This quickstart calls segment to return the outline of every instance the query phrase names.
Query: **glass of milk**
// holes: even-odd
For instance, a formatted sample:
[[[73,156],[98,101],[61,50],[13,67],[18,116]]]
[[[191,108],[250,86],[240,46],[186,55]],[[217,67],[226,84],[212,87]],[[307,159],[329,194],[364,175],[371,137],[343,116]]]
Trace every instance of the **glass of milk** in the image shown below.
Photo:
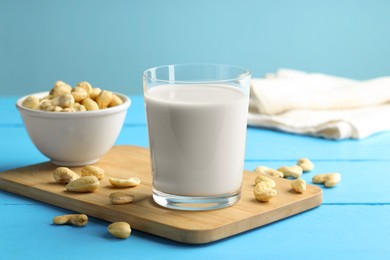
[[[205,210],[216,209],[230,206],[238,202],[240,198],[244,159],[250,81],[251,73],[247,69],[235,66],[214,64],[180,64],[162,66],[149,69],[143,73],[144,91],[153,181],[153,198],[156,203],[164,207],[185,210]]]

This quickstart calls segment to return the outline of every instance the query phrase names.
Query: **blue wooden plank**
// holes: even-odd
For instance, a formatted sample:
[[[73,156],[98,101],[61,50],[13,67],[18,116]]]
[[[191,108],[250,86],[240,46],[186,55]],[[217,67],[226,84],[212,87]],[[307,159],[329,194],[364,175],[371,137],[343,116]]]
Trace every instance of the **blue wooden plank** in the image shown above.
[[[249,231],[211,244],[201,245],[188,245],[175,242],[134,230],[127,240],[117,240],[107,233],[108,222],[90,218],[87,227],[57,226],[51,224],[52,218],[57,215],[73,213],[56,207],[43,205],[0,205],[0,230],[1,258],[6,259],[69,259],[69,255],[74,259],[97,259],[110,258],[114,255],[118,259],[136,258],[145,259],[175,259],[175,257],[184,257],[188,259],[212,258],[237,259],[250,259],[261,256],[261,259],[307,259],[315,257],[315,259],[349,259],[353,255],[353,259],[385,259],[390,257],[390,249],[387,244],[390,238],[388,217],[390,206],[367,206],[363,205],[347,206],[323,206],[254,230]]]
[[[143,96],[130,96],[131,101],[131,105],[128,110],[125,121],[126,126],[127,125],[146,125],[146,116],[144,102]]]
[[[36,200],[31,199],[15,194],[5,191],[4,191],[0,189],[0,205],[31,205],[42,204],[42,205],[44,204]]]
[[[0,152],[1,156],[0,167],[0,171],[3,171],[24,166],[38,163],[43,162],[49,160],[44,156],[43,156],[30,140],[28,135],[26,131],[23,127],[6,127],[2,126],[0,129],[0,135],[2,138],[0,144]]]
[[[121,132],[116,142],[117,145],[133,145],[145,147],[148,147],[148,134],[146,126],[135,126],[129,127],[127,126],[123,127]]]
[[[2,96],[1,98],[0,96],[0,126],[5,125],[18,125],[22,124],[22,120],[17,110],[15,105],[17,100],[20,97],[12,96],[6,97]]]

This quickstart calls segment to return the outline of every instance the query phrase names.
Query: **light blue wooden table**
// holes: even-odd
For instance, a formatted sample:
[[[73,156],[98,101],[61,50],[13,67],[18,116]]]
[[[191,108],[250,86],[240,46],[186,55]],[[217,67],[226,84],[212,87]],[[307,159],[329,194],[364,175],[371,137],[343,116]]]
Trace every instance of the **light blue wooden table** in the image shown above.
[[[125,240],[116,239],[106,232],[108,222],[92,218],[87,226],[83,228],[68,226],[55,226],[50,222],[54,216],[71,213],[70,211],[6,192],[0,190],[0,259],[175,259],[179,257],[185,259],[284,259],[390,259],[390,132],[382,133],[361,141],[332,141],[316,138],[287,134],[264,129],[248,128],[245,169],[251,170],[258,165],[265,165],[275,167],[286,164],[294,164],[297,159],[304,156],[312,159],[317,166],[313,172],[304,174],[303,178],[310,183],[313,175],[322,172],[339,171],[342,175],[342,182],[335,188],[323,190],[323,205],[295,216],[210,244],[200,245],[188,245],[175,242],[134,230],[130,238]],[[43,162],[48,160],[31,143],[15,105],[17,97],[0,97],[0,171]],[[116,144],[129,144],[147,147],[148,143],[143,101],[142,97],[134,96],[122,131]]]

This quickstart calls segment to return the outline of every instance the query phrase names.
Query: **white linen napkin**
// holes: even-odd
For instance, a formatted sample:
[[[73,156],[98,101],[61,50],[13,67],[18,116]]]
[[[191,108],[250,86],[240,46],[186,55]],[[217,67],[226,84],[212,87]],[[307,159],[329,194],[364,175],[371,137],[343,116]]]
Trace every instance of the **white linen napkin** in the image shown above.
[[[274,74],[269,74],[264,78],[252,78],[248,119],[248,125],[277,129],[288,132],[318,136],[330,139],[344,139],[348,138],[361,139],[381,131],[390,130],[390,77],[383,77],[364,81],[360,81],[316,73],[308,73],[294,70],[282,69]]]

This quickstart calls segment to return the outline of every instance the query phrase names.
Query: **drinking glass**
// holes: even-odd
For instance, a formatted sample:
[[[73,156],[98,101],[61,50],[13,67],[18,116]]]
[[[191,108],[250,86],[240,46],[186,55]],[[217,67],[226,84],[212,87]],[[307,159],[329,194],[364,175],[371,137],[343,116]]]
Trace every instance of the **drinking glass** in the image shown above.
[[[230,206],[238,202],[240,198],[245,149],[249,91],[251,73],[247,69],[237,66],[214,64],[179,64],[154,67],[143,72],[144,93],[149,141],[151,166],[153,179],[153,198],[155,202],[163,207],[186,210],[205,210],[216,209]]]

